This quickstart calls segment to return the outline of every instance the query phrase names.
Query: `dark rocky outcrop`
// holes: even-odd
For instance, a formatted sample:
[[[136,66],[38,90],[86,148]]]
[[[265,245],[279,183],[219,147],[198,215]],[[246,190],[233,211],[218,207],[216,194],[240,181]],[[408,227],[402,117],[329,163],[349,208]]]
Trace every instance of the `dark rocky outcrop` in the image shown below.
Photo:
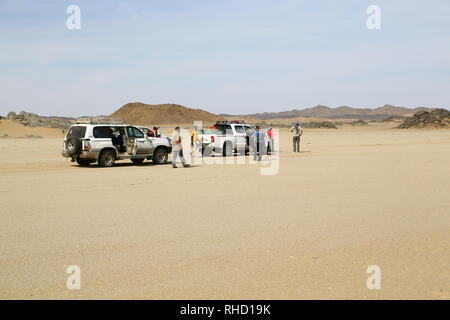
[[[353,126],[366,126],[369,124],[365,121],[360,119],[360,120],[351,121],[350,124]]]
[[[26,111],[22,111],[18,114],[12,111],[8,113],[8,114],[6,119],[14,121],[28,127],[42,127],[63,129],[67,129],[71,125],[70,121],[62,118],[54,117],[46,117],[40,116],[36,114],[27,112]]]
[[[9,112],[6,118],[6,119],[11,120],[15,120],[17,118],[17,114],[15,112],[11,111],[12,112]]]
[[[300,125],[304,128],[315,128],[338,129],[332,122],[326,121],[310,121],[306,122],[300,122]],[[271,127],[276,128],[292,128],[293,124],[279,123],[268,123],[264,121],[257,123],[262,126],[260,127],[267,128]]]
[[[377,122],[384,123],[397,122],[402,122],[404,121],[406,117],[402,116],[392,116],[379,120],[374,121]]]
[[[304,122],[300,125],[304,128],[322,128],[333,129],[337,129],[337,128],[332,122],[328,121],[312,121],[308,122]]]
[[[360,119],[361,120],[356,120],[348,122],[340,121],[335,121],[332,123],[336,126],[352,125],[353,126],[367,126],[368,124],[369,123],[365,121]]]
[[[397,127],[401,129],[414,128],[450,128],[450,112],[445,109],[436,109],[432,111],[420,111],[416,113],[411,117],[406,118],[402,124]]]

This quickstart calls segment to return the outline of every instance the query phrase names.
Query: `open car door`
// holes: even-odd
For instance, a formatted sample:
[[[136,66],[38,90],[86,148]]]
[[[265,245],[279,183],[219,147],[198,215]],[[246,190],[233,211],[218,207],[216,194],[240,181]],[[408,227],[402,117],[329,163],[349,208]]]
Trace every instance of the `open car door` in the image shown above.
[[[138,146],[138,142],[136,137],[135,136],[134,127],[128,126],[127,128],[126,126],[127,136],[126,152],[131,156],[137,155],[136,154]]]
[[[151,141],[141,130],[136,127],[128,126],[127,129],[127,134],[128,138],[127,143],[127,152],[130,156],[139,155],[150,155],[152,150],[153,145]]]

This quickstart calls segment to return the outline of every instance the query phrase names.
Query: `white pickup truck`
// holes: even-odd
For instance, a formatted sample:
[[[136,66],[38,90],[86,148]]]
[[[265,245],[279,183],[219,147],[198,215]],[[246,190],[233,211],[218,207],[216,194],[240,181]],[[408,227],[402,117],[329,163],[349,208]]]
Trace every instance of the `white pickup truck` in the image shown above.
[[[256,129],[252,126],[241,121],[219,121],[214,126],[215,129],[205,129],[198,137],[202,144],[202,151],[203,155],[208,155],[213,151],[220,154],[220,153],[224,156],[230,156],[234,153],[245,154],[249,152],[250,146],[250,137],[255,133]],[[270,147],[269,140],[266,134],[267,153],[270,154]]]

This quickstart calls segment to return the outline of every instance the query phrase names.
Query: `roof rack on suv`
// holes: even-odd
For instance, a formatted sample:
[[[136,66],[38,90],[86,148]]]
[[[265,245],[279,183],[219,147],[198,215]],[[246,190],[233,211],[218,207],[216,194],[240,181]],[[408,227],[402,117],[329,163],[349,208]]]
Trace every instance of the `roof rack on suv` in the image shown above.
[[[76,121],[76,124],[99,124],[118,125],[122,125],[125,123],[123,119],[96,119],[98,120],[90,119],[80,119]]]
[[[217,123],[215,124],[243,124],[246,122],[242,120],[219,120],[215,122]]]

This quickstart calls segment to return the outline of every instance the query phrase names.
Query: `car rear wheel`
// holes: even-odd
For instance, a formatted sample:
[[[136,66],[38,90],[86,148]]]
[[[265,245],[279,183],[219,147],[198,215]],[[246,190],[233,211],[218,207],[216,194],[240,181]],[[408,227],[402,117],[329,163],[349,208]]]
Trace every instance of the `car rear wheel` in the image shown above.
[[[81,166],[89,166],[92,162],[92,160],[82,159],[78,157],[76,159],[77,164]]]
[[[154,163],[157,164],[166,164],[168,160],[168,153],[166,149],[164,148],[157,148],[154,153],[152,158]]]
[[[101,167],[111,167],[114,165],[116,158],[116,157],[115,153],[111,150],[105,150],[101,152],[98,159],[98,165]]]
[[[202,156],[205,157],[210,157],[214,148],[213,147],[212,145],[207,145],[209,146],[202,147]]]
[[[224,157],[231,156],[232,154],[232,144],[228,142],[225,142],[223,148],[223,155]]]
[[[134,159],[131,159],[131,161],[135,164],[141,164],[143,163],[145,159],[143,158],[138,158]]]

